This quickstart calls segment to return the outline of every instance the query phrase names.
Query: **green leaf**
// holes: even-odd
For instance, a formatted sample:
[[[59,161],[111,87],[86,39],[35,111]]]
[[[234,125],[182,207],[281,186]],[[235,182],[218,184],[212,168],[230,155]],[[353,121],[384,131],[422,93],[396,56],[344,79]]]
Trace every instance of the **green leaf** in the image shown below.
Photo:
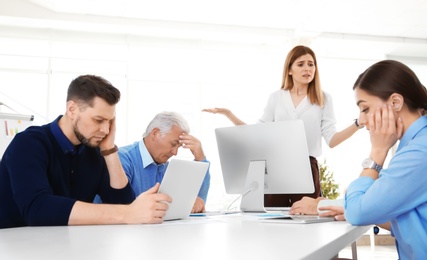
[[[321,186],[322,196],[329,199],[335,199],[340,196],[339,189],[339,185],[335,183],[333,175],[335,174],[329,170],[325,159],[323,163],[319,163],[320,184]]]

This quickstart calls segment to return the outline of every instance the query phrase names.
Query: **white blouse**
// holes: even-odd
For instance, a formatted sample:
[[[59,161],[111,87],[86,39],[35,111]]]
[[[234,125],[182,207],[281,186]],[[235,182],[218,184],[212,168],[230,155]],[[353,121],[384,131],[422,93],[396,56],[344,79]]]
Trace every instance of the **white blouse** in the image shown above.
[[[280,121],[294,119],[301,119],[304,123],[308,147],[309,153],[310,156],[317,157],[322,154],[322,135],[328,145],[333,136],[336,132],[336,121],[331,96],[324,92],[325,104],[323,108],[315,104],[311,104],[307,96],[295,108],[289,91],[281,89],[274,92],[270,95],[262,117],[259,119],[259,123]]]

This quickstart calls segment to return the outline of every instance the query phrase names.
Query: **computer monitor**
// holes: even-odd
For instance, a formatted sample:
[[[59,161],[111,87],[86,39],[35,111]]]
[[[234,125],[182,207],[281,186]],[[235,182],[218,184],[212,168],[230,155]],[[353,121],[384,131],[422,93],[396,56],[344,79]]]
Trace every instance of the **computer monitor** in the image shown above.
[[[314,193],[314,187],[309,158],[307,143],[303,121],[298,119],[275,122],[219,128],[215,129],[217,143],[225,189],[228,194],[242,194],[241,211],[264,211],[264,194],[291,194]]]

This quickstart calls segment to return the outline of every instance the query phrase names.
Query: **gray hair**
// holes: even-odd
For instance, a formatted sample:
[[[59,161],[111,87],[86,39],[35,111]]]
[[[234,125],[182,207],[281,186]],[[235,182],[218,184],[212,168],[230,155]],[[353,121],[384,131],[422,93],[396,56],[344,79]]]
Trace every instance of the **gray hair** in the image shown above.
[[[180,128],[181,128],[183,132],[189,133],[190,132],[190,128],[188,123],[183,116],[175,112],[164,111],[164,112],[159,113],[152,119],[142,137],[146,137],[153,129],[158,128],[162,134],[168,133],[174,125]]]

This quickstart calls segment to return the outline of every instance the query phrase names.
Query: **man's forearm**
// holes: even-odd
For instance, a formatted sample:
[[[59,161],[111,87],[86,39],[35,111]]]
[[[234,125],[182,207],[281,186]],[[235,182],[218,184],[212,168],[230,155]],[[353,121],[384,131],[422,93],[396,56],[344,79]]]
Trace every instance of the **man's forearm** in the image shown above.
[[[68,225],[84,225],[107,224],[122,224],[126,223],[125,217],[127,210],[127,205],[96,204],[88,203],[77,201],[74,205],[70,214]]]
[[[117,152],[116,152],[105,156],[104,157],[108,170],[110,178],[110,185],[111,187],[116,189],[120,189],[124,188],[127,184],[128,183],[128,179],[124,171],[122,166]]]

